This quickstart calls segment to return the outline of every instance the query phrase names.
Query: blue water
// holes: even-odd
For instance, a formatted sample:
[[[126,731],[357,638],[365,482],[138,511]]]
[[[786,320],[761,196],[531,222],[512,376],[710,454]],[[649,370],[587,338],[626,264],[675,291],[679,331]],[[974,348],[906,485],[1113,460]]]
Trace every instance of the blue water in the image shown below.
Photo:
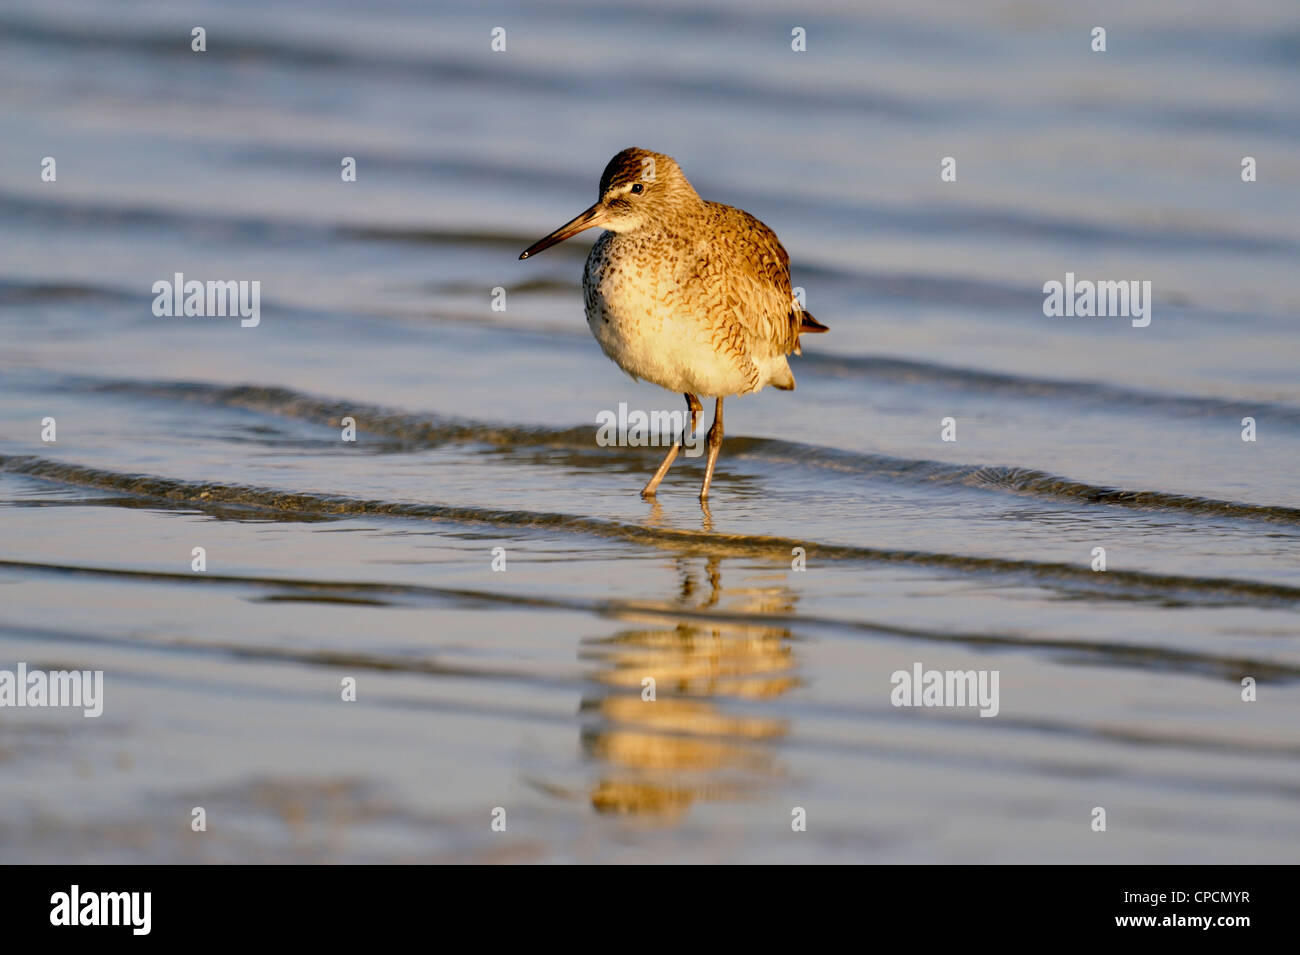
[[[1300,189],[1300,15],[1291,2],[1054,5],[775,3],[15,3],[0,11],[0,661],[105,670],[106,714],[0,708],[0,860],[29,862],[448,861],[1296,862],[1300,740]],[[608,157],[631,144],[674,155],[702,196],[746,208],[780,235],[811,312],[832,328],[791,361],[799,388],[727,401],[727,438],[707,511],[696,500],[702,459],[679,459],[652,504],[637,497],[660,450],[598,446],[596,416],[619,407],[678,410],[682,398],[628,379],[589,338],[579,286],[587,236],[520,263],[518,252],[590,204]],[[891,706],[890,674],[914,665],[999,671],[1000,714]],[[1045,317],[1042,286],[1066,276],[1152,282],[1152,320]],[[152,285],[174,276],[261,282],[261,319],[155,317]],[[198,804],[221,823],[198,835],[186,825]],[[1107,27],[1108,52],[1089,50],[1095,25]],[[190,51],[190,29],[202,25],[208,51]],[[1095,806],[1107,808],[1108,832],[1090,829]],[[342,157],[356,158],[358,181],[341,180]],[[807,832],[790,832],[794,807],[807,810]]]

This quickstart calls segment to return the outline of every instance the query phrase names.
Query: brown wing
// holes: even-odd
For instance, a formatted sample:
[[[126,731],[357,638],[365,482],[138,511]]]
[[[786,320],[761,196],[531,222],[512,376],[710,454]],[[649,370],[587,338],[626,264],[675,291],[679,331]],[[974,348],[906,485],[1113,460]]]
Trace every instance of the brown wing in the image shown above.
[[[797,353],[802,314],[793,298],[789,275],[789,258],[774,232],[760,221],[742,210],[717,203],[706,203],[707,227],[699,233],[710,238],[697,249],[692,264],[692,279],[707,289],[711,304],[732,314],[745,337],[750,354],[772,356]]]

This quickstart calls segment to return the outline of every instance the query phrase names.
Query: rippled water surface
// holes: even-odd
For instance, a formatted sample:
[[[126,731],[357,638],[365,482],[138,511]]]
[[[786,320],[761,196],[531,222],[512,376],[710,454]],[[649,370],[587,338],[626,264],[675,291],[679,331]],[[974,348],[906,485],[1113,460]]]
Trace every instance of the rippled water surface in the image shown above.
[[[1296,862],[1300,833],[1300,190],[1300,14],[1293,3],[902,3],[754,3],[80,2],[15,0],[0,12],[0,666],[103,669],[105,713],[0,708],[0,861],[939,862]],[[682,398],[627,378],[589,337],[579,288],[586,237],[520,263],[518,251],[591,203],[606,159],[633,143],[674,155],[703,196],[747,208],[781,235],[810,310],[831,328],[792,362],[799,389],[733,399],[710,508],[696,501],[702,458],[680,458],[652,504],[638,498],[660,450],[597,445],[596,415],[619,407],[678,410]],[[1041,287],[1066,275],[1152,281],[1153,320],[1045,318]],[[892,707],[890,674],[923,667],[998,671],[1000,712]],[[154,317],[152,283],[185,277],[261,281],[261,320]],[[1108,53],[1089,52],[1094,25],[1107,25]],[[942,156],[957,158],[957,182],[938,181]],[[207,53],[190,52],[192,26],[207,28]],[[1256,158],[1258,182],[1241,182],[1241,157]],[[341,156],[357,159],[358,181],[340,180]],[[208,832],[190,831],[192,807],[207,809]],[[807,29],[808,52],[790,51],[793,26]],[[1106,808],[1108,832],[1091,831],[1093,807]],[[1257,680],[1258,702],[1242,702],[1242,678]]]

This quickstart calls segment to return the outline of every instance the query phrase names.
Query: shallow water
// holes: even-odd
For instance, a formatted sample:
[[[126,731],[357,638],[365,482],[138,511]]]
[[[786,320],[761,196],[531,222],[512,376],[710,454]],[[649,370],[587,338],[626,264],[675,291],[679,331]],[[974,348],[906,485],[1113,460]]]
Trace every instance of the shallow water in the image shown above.
[[[104,669],[105,713],[0,708],[0,861],[1296,862],[1300,827],[1300,341],[1299,16],[1290,2],[1097,4],[1079,21],[1065,5],[810,2],[793,16],[777,3],[479,5],[21,2],[0,15],[0,666]],[[728,401],[726,443],[708,510],[696,501],[702,458],[679,459],[653,504],[637,497],[660,449],[597,445],[601,410],[679,408],[681,398],[630,380],[602,356],[581,319],[582,239],[519,263],[518,251],[589,204],[607,157],[633,143],[675,155],[702,195],[747,208],[780,234],[812,313],[832,328],[792,361],[799,388]],[[915,665],[999,672],[999,714],[891,706],[890,674]],[[1152,281],[1153,320],[1045,318],[1041,287],[1065,276]],[[154,317],[151,284],[174,275],[261,281],[262,319]],[[1108,26],[1109,53],[1087,51],[1095,24]],[[938,182],[944,155],[958,157],[958,182]],[[194,24],[208,29],[208,53],[188,51]],[[1259,182],[1240,181],[1241,156],[1257,157]],[[340,181],[340,156],[357,157],[358,182]],[[808,29],[808,53],[789,51],[794,24]],[[190,832],[192,807],[208,810],[208,832]],[[1242,678],[1258,680],[1258,703],[1241,702]],[[507,27],[507,53],[488,49],[496,25]],[[45,155],[57,158],[57,182],[38,178]],[[1106,807],[1108,832],[1090,830],[1095,806]]]

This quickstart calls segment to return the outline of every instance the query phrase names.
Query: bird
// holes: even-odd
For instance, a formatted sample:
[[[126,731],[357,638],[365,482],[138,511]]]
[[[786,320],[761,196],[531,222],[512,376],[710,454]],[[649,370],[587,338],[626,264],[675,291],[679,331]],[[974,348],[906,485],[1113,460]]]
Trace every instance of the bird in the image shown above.
[[[597,203],[524,250],[518,258],[529,258],[590,228],[604,229],[587,257],[583,278],[585,314],[590,329],[605,354],[630,376],[685,395],[691,435],[696,433],[702,397],[716,399],[713,423],[707,434],[707,461],[699,499],[707,502],[723,436],[723,398],[753,393],[767,386],[793,391],[796,384],[786,356],[801,353],[800,334],[827,332],[792,293],[788,254],[771,228],[740,208],[702,199],[671,156],[631,146],[615,154],[601,174]],[[684,430],[640,494],[652,499],[683,444]]]

